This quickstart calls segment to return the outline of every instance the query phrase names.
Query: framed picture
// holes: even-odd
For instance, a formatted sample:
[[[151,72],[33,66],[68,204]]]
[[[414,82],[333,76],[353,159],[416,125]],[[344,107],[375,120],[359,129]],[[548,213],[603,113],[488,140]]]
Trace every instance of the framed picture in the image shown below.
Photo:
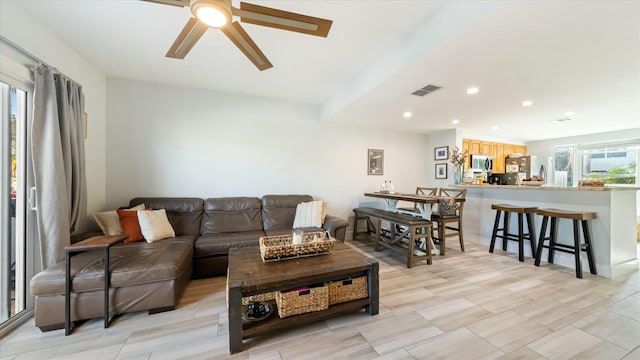
[[[447,179],[447,163],[442,163],[438,164],[435,164],[435,178],[438,179]]]
[[[384,150],[376,149],[368,149],[368,175],[383,175],[384,171]]]
[[[444,146],[442,147],[438,147],[434,148],[434,159],[437,160],[447,160],[449,157],[449,148],[448,146]]]

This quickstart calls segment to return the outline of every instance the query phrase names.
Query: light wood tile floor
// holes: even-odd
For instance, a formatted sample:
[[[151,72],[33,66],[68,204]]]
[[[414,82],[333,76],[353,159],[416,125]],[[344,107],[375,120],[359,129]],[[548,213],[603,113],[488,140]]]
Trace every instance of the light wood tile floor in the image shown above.
[[[0,340],[0,360],[51,359],[335,359],[640,359],[640,271],[612,280],[585,273],[585,279],[576,279],[573,270],[543,263],[538,269],[528,257],[524,263],[517,262],[517,255],[497,250],[495,254],[488,253],[486,246],[467,241],[465,253],[460,252],[453,241],[445,257],[435,257],[431,267],[421,263],[408,270],[402,257],[387,251],[375,252],[371,246],[358,242],[348,243],[380,260],[380,314],[372,317],[361,312],[246,341],[244,352],[231,356],[228,351],[228,332],[224,277],[192,281],[176,310],[150,316],[143,312],[118,316],[108,329],[102,329],[102,319],[87,321],[66,338],[62,330],[42,333],[30,321]]]

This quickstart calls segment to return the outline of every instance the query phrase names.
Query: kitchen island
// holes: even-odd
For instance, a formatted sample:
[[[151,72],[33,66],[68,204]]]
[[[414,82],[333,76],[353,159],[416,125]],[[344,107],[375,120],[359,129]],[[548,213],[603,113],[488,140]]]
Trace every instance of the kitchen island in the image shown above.
[[[496,212],[491,210],[491,204],[508,204],[580,211],[592,211],[597,213],[596,219],[590,221],[593,247],[598,275],[610,278],[639,269],[639,261],[637,257],[636,226],[637,217],[636,208],[636,193],[640,188],[634,187],[562,187],[511,185],[459,185],[454,186],[468,189],[466,198],[464,219],[465,233],[479,235],[488,248]],[[563,219],[559,223],[559,240],[565,243],[573,239],[571,222]],[[554,264],[575,268],[573,255],[556,252]],[[541,216],[535,216],[535,226],[536,236],[540,237]],[[507,249],[511,252],[517,252],[517,244],[511,243]],[[544,249],[541,266],[545,265],[547,249]],[[518,226],[513,214],[510,226]],[[525,255],[531,257],[530,249]],[[510,230],[516,232],[515,227]],[[525,259],[532,262],[534,259]]]

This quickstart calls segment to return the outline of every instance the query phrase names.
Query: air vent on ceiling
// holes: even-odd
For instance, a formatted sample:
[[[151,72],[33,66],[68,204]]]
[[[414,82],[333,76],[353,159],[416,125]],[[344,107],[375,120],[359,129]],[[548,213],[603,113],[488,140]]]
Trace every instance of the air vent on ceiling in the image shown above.
[[[418,96],[424,96],[433,92],[437,90],[441,89],[441,87],[434,85],[430,85],[427,85],[413,92],[412,94]]]

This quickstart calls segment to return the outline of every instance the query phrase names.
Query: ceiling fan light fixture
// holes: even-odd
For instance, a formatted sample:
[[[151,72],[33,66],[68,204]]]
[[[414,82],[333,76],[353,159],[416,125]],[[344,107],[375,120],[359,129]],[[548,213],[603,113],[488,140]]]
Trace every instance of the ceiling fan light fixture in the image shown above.
[[[231,5],[229,1],[221,0],[192,0],[191,5],[190,5],[192,14],[199,20],[210,27],[217,28],[222,28],[231,22]]]

